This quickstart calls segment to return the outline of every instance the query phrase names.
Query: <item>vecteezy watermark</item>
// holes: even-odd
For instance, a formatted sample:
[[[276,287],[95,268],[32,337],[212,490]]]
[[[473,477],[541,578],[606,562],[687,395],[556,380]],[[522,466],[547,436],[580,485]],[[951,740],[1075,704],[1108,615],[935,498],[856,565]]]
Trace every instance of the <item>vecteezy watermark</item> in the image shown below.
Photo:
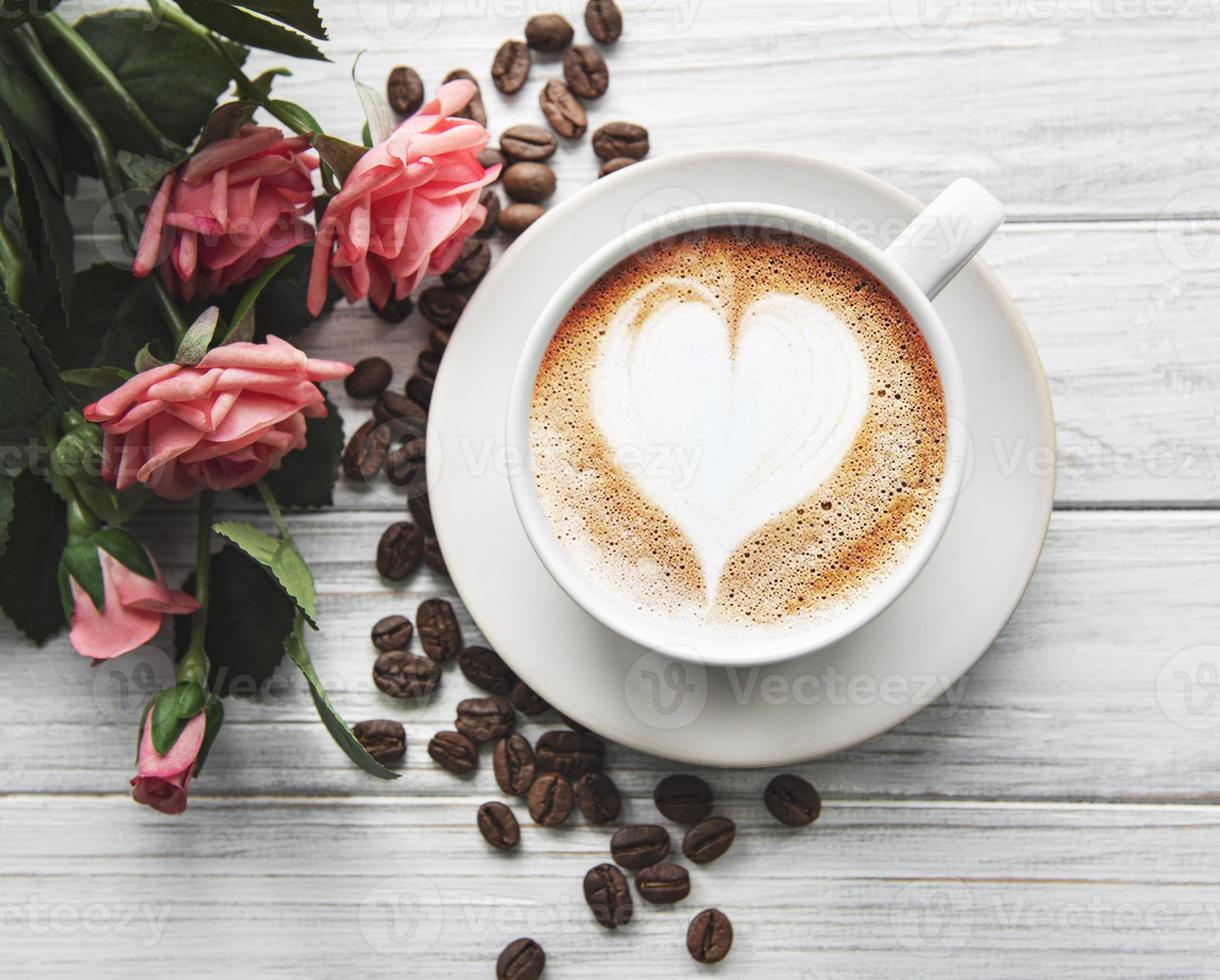
[[[1184,191],[1173,198],[1162,210],[1156,224],[1156,237],[1159,250],[1170,263],[1186,272],[1212,272],[1220,270],[1220,187],[1199,187]]]
[[[372,951],[385,955],[396,955],[409,951],[413,954],[424,953],[433,947],[439,939],[444,922],[445,904],[439,888],[431,878],[421,875],[383,877],[368,890],[360,903],[358,921],[361,932]]]
[[[708,670],[700,663],[677,659],[655,651],[648,651],[635,661],[624,677],[624,695],[628,708],[638,720],[654,729],[668,731],[684,728],[698,720],[706,707],[708,696]]]
[[[917,880],[904,885],[900,888],[891,907],[890,923],[894,938],[908,951],[926,957],[950,956],[968,944],[974,929],[974,901],[967,884],[954,880]]]
[[[108,903],[98,902],[82,903],[43,901],[35,896],[24,902],[0,904],[0,936],[71,937],[82,935],[116,937],[148,947],[156,946],[161,941],[170,912],[170,906],[147,903]]]
[[[175,685],[175,663],[166,651],[146,645],[114,659],[97,661],[91,675],[93,701],[100,715],[109,723],[121,727],[134,729],[142,717],[146,706],[153,695]]]
[[[1159,706],[1168,719],[1183,728],[1193,731],[1207,731],[1220,727],[1220,646],[1201,645],[1182,650],[1170,657],[1158,672],[1156,680],[1156,695]]]

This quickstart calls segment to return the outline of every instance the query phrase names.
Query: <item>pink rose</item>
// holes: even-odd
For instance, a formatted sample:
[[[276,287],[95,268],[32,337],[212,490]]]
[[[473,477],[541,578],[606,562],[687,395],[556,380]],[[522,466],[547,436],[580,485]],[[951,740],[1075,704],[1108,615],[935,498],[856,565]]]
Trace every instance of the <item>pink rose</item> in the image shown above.
[[[367,151],[354,166],[340,192],[332,198],[318,227],[308,292],[309,310],[316,316],[321,312],[326,296],[328,271],[350,302],[369,297],[376,306],[384,307],[391,298],[405,299],[425,274],[441,274],[455,261],[466,238],[482,226],[487,211],[479,202],[481,189],[498,177],[499,166],[485,169],[476,157],[490,139],[485,128],[472,120],[451,117],[472,99],[477,89],[469,80],[457,80],[441,86],[435,99],[399,126],[387,140]]]
[[[198,610],[199,605],[194,598],[183,592],[169,589],[160,569],[149,555],[156,578],[150,579],[127,567],[99,547],[104,590],[104,606],[100,611],[83,587],[74,579],[69,579],[73,601],[70,641],[79,654],[97,660],[112,659],[148,643],[160,630],[163,616],[169,614],[191,614]]]
[[[183,166],[165,176],[148,212],[133,267],[134,275],[144,277],[157,267],[168,290],[185,301],[222,293],[233,284],[256,277],[271,261],[312,237],[312,228],[301,219],[311,211],[313,196],[312,172],[319,164],[306,136],[285,139],[280,129],[247,124],[237,137],[213,142],[190,158]]]
[[[169,753],[163,756],[156,751],[153,742],[150,710],[144,721],[138,760],[138,774],[131,780],[133,799],[138,803],[149,806],[165,814],[174,815],[182,813],[186,809],[189,784],[204,738],[206,726],[206,714],[202,711],[189,720]]]
[[[144,371],[84,410],[86,418],[101,425],[104,435],[102,458],[103,478],[122,491],[138,480],[164,498],[184,500],[203,488],[220,490],[251,485],[278,466],[285,454],[306,445],[306,418],[324,418],[328,411],[316,382],[342,378],[352,371],[350,364],[310,358],[286,341],[270,335],[264,344],[238,342],[210,350],[195,367],[169,363]]]

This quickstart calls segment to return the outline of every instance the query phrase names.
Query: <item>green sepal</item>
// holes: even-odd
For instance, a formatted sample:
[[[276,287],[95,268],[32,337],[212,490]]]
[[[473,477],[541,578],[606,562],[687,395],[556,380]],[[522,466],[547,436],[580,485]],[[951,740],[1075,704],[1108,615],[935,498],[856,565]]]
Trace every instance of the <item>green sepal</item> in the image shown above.
[[[253,341],[255,334],[255,304],[260,294],[276,275],[293,261],[293,252],[288,252],[276,259],[247,287],[237,305],[231,318],[232,326],[221,342],[222,345],[242,341]]]
[[[180,343],[175,356],[175,363],[184,366],[196,366],[206,354],[219,321],[219,307],[212,306],[207,308],[189,328]]]
[[[213,696],[209,696],[205,710],[207,714],[203,739],[195,764],[194,774],[197,775],[202,771],[203,765],[210,751],[224,719],[224,711],[223,702]]]
[[[133,372],[121,368],[109,366],[69,369],[60,372],[60,378],[67,383],[83,387],[112,389],[116,388],[134,376]]]
[[[137,373],[161,366],[165,363],[152,353],[151,342],[142,347],[135,356],[134,361],[134,366]]]
[[[128,532],[120,528],[105,527],[93,533],[89,540],[99,548],[104,551],[126,568],[149,580],[156,580],[157,576],[156,570],[146,549]]]
[[[59,580],[66,618],[70,621],[74,605],[68,579],[75,581],[86,593],[99,613],[104,611],[105,600],[104,576],[97,546],[87,538],[70,540],[64,549],[60,561]]]
[[[228,540],[265,569],[292,600],[312,628],[316,629],[316,601],[314,580],[306,563],[292,539],[272,536],[246,523],[235,521],[222,521],[213,525],[213,531]]]
[[[165,756],[174,746],[188,722],[205,709],[206,697],[200,686],[195,681],[182,681],[174,687],[160,692],[154,696],[151,721],[153,746],[159,755]]]
[[[313,137],[312,142],[322,159],[334,172],[342,185],[355,165],[366,152],[368,148],[319,132]]]
[[[298,104],[285,100],[276,99],[270,101],[281,114],[288,117],[295,129],[307,131],[312,134],[320,133],[322,128],[314,116]]]
[[[120,169],[128,178],[134,188],[143,189],[151,189],[160,185],[165,175],[176,168],[188,158],[185,149],[174,159],[168,160],[156,155],[135,153],[121,148],[116,154],[116,161]]]

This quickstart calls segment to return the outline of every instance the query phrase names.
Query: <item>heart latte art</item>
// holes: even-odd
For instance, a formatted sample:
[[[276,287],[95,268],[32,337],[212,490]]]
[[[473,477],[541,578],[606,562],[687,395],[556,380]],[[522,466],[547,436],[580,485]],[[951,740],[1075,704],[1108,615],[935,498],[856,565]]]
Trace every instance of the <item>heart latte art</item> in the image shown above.
[[[733,633],[788,627],[833,616],[895,569],[907,554],[935,504],[945,460],[946,420],[939,378],[923,337],[903,307],[871,274],[830,248],[799,238],[756,237],[717,230],[697,237],[668,240],[632,256],[591,287],[569,312],[546,352],[535,384],[530,423],[531,465],[539,496],[556,536],[587,575],[641,611]]]

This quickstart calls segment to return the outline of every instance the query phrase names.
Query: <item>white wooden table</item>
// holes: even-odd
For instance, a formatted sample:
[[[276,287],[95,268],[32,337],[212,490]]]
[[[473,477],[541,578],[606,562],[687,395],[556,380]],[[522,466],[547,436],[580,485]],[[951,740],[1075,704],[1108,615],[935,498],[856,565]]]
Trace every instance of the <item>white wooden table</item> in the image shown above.
[[[527,825],[520,854],[492,854],[474,830],[475,805],[498,794],[488,765],[465,782],[436,769],[424,747],[469,689],[454,671],[433,703],[411,710],[373,689],[368,625],[448,587],[426,572],[398,592],[379,581],[370,560],[381,529],[401,511],[395,498],[344,489],[337,509],[291,519],[318,578],[323,633],[312,644],[319,669],[347,718],[397,717],[410,734],[404,779],[384,785],[355,770],[330,742],[294,675],[255,702],[230,701],[228,720],[184,817],[168,820],[128,800],[138,698],[123,697],[113,674],[91,672],[62,639],[35,653],[4,626],[0,735],[0,967],[5,974],[344,976],[489,977],[499,949],[521,934],[544,943],[551,977],[697,976],[682,939],[694,911],[715,904],[732,916],[737,936],[724,976],[1215,976],[1220,970],[1220,686],[1220,433],[1220,240],[1220,113],[1215,56],[1220,30],[1216,2],[978,0],[943,4],[882,0],[627,0],[627,33],[611,55],[612,87],[592,119],[632,118],[650,126],[655,155],[736,143],[807,151],[860,166],[925,199],[959,174],[975,175],[1008,204],[1012,220],[984,252],[1026,316],[1052,381],[1061,447],[1058,505],[1041,567],[1024,602],[990,652],[952,694],[897,729],[852,751],[799,768],[825,797],[822,820],[804,833],[779,829],[758,803],[769,772],[705,772],[741,833],[728,857],[694,874],[694,894],[676,910],[641,909],[631,928],[610,935],[594,926],[580,897],[583,871],[605,858],[607,833],[577,821],[557,832]],[[545,59],[523,95],[504,101],[486,82],[492,51],[534,11],[559,8],[578,24],[584,0],[323,0],[334,64],[298,64],[280,89],[341,135],[356,136],[359,110],[346,73],[362,48],[361,76],[378,87],[393,63],[415,64],[432,88],[451,67],[468,66],[484,79],[492,131],[537,118],[536,89],[556,68]],[[343,308],[306,338],[323,357],[387,352],[404,378],[424,337],[419,321],[391,329],[360,308]],[[608,760],[632,820],[655,819],[650,789],[672,765],[613,747]],[[147,518],[141,530],[174,579],[185,574],[190,546],[183,512]],[[557,157],[562,197],[593,179],[594,159],[586,143]],[[350,428],[364,410],[343,402]]]

